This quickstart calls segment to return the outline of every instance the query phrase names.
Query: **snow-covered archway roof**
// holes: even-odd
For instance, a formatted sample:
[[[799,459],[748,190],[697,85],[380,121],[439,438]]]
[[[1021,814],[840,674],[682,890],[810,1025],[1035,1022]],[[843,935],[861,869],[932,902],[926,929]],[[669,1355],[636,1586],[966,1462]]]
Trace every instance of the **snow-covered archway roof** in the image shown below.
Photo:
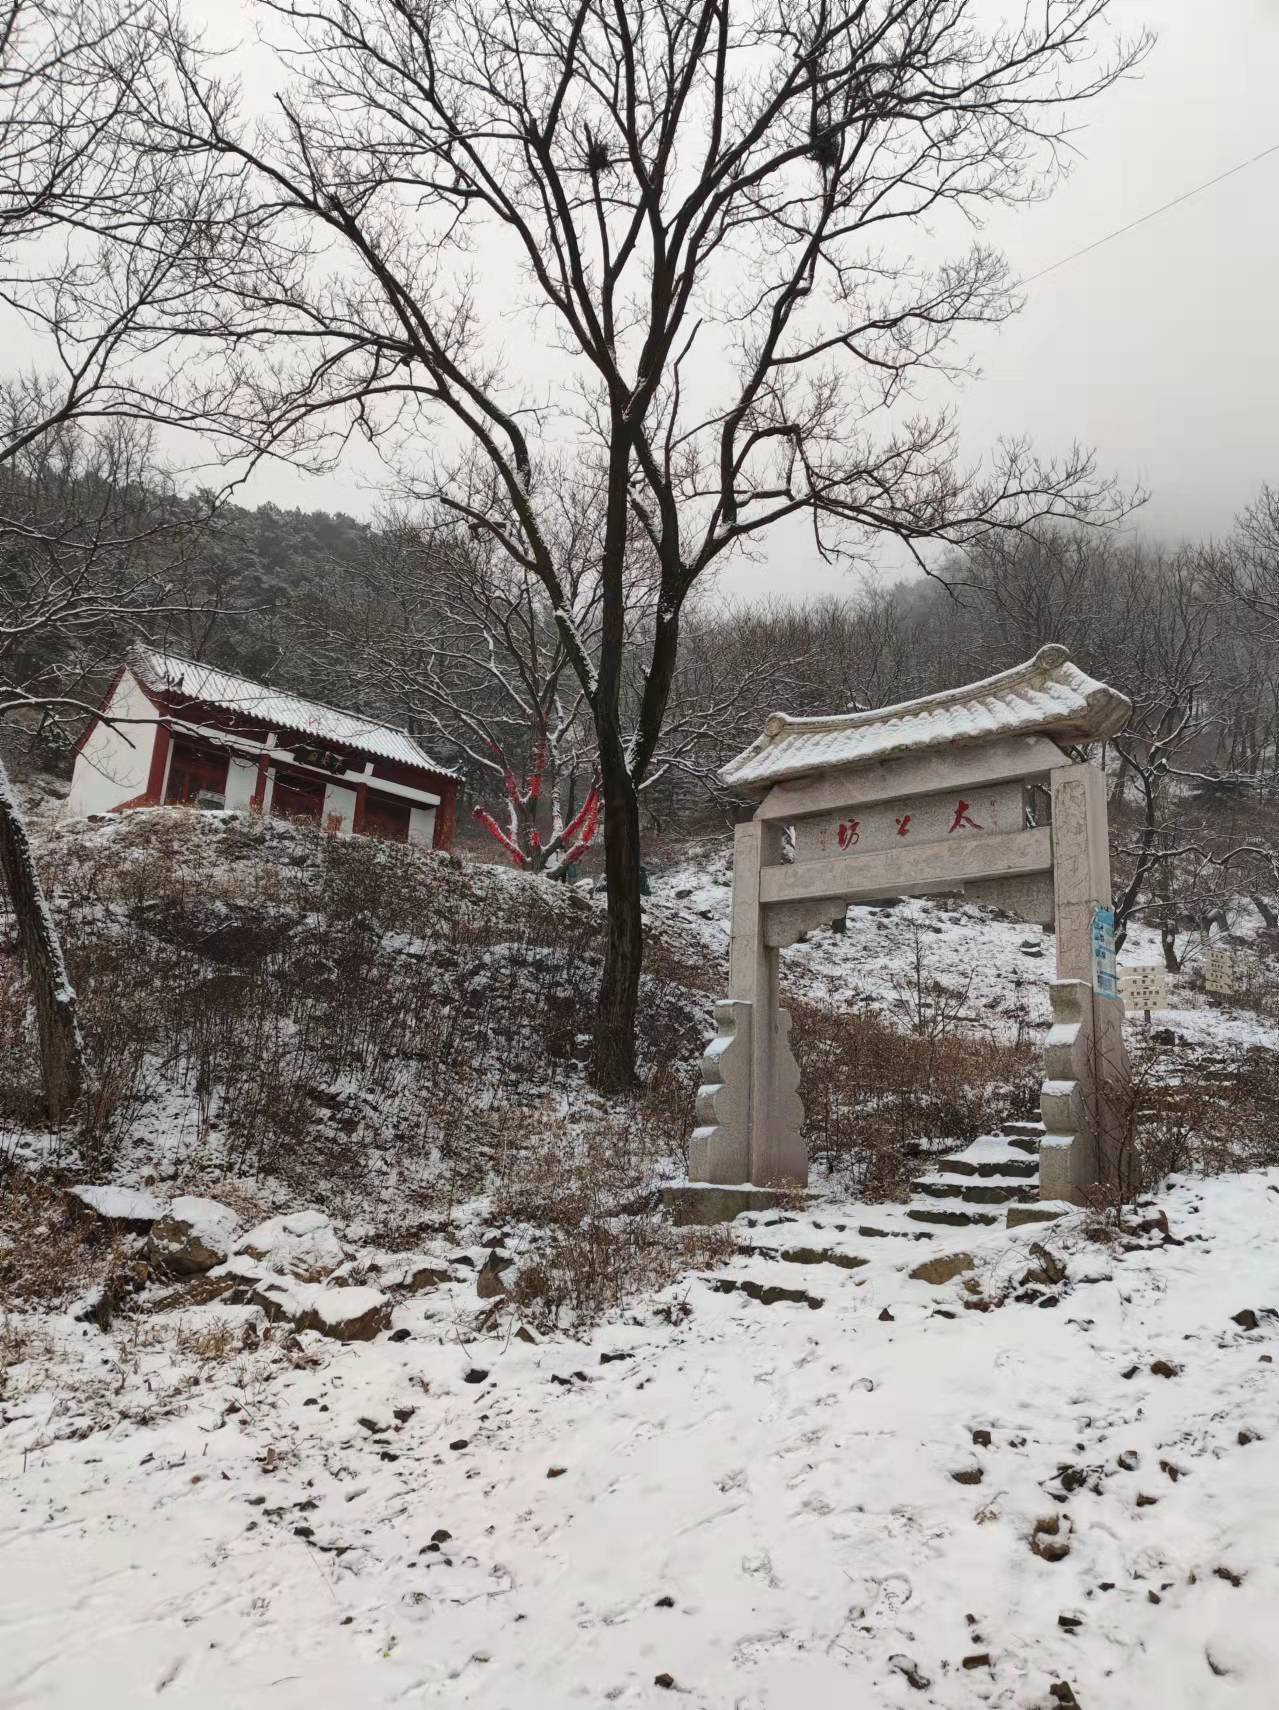
[[[982,681],[868,712],[804,718],[771,714],[762,735],[718,774],[727,786],[748,795],[761,794],[775,783],[828,770],[846,770],[887,760],[1006,736],[1045,735],[1062,744],[1102,740],[1122,730],[1132,706],[1125,696],[1075,667],[1064,647],[1048,644],[1026,662]]]

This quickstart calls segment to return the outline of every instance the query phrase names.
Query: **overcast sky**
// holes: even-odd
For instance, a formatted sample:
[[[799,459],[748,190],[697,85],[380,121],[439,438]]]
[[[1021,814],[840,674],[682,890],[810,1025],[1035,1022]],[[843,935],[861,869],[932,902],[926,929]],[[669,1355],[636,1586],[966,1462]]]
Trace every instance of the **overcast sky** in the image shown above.
[[[1064,451],[1076,440],[1096,447],[1102,467],[1151,495],[1136,525],[1168,541],[1223,533],[1264,480],[1279,482],[1279,151],[1128,233],[1028,284],[1023,314],[1000,329],[982,333],[973,347],[983,372],[958,399],[965,447],[975,455],[1001,435],[1028,435],[1042,452]],[[996,211],[986,231],[1025,279],[1279,141],[1279,0],[1115,0],[1113,12],[1124,31],[1153,26],[1160,39],[1139,73],[1080,114],[1086,120],[1072,177],[1047,204],[1012,212]],[[314,482],[277,468],[257,475],[247,497],[368,514],[375,502],[355,472]],[[787,592],[844,585],[843,575],[822,568],[799,531],[773,543],[767,565],[733,570],[733,586],[751,593],[784,578]],[[223,38],[235,10],[223,0],[197,0],[191,11],[205,15]]]

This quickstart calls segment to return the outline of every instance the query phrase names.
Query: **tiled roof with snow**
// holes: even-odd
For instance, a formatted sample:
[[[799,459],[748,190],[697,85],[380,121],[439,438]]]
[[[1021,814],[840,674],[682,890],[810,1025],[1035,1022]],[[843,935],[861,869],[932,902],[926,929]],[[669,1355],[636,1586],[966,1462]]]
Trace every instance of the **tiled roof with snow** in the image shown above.
[[[1102,740],[1119,732],[1126,722],[1132,706],[1122,694],[1076,668],[1063,646],[1044,646],[1031,660],[980,682],[867,712],[809,718],[772,714],[761,737],[720,771],[722,782],[747,794],[761,793],[775,783],[829,769],[846,769],[998,736],[1042,734],[1063,743]]]
[[[351,748],[369,755],[451,776],[456,774],[430,757],[405,730],[280,689],[269,687],[207,664],[142,647],[132,649],[129,662],[146,687],[158,694],[234,712],[253,724]]]

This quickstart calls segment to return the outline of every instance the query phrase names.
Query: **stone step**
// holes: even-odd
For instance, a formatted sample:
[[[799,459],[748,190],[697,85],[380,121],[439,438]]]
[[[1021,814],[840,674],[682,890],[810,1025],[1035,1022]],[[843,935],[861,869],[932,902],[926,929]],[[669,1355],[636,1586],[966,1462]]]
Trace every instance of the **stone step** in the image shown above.
[[[992,1178],[1038,1178],[1038,1160],[1017,1151],[994,1154],[962,1155],[938,1160],[935,1168],[941,1174],[965,1177]]]
[[[983,1225],[993,1225],[1001,1221],[996,1213],[988,1212],[945,1209],[939,1207],[911,1206],[905,1214],[912,1221],[948,1227],[961,1228]]]
[[[931,1199],[961,1201],[966,1204],[987,1205],[1000,1205],[1010,1203],[1025,1203],[1039,1199],[1038,1180],[983,1180],[959,1177],[955,1178],[921,1178],[913,1184],[915,1192]]]
[[[1007,1227],[1012,1228],[1024,1225],[1055,1221],[1073,1209],[1070,1205],[1059,1201],[1039,1201],[1032,1204],[1010,1205],[1006,1212]]]
[[[865,1238],[876,1239],[893,1239],[917,1241],[931,1241],[934,1237],[934,1231],[927,1229],[913,1229],[893,1230],[864,1225],[858,1232]]]
[[[1012,1137],[1037,1138],[1043,1135],[1045,1127],[1041,1119],[1007,1119],[1001,1124],[1000,1133],[1005,1136]]]
[[[798,1265],[817,1265],[826,1264],[848,1270],[860,1269],[869,1262],[866,1258],[836,1249],[803,1246],[780,1248],[751,1243],[741,1243],[736,1250],[740,1256],[753,1256]]]
[[[1017,1150],[1027,1156],[1037,1157],[1040,1149],[1041,1136],[1033,1137],[1006,1136],[1008,1146]]]

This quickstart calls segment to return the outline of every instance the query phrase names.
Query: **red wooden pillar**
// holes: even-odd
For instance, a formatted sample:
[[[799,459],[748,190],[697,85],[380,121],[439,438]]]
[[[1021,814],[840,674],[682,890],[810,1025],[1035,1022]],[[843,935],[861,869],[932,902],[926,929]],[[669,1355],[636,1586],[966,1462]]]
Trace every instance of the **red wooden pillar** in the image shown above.
[[[257,764],[257,776],[254,790],[250,800],[250,810],[261,813],[264,809],[269,759],[266,753],[262,753],[259,757]]]
[[[364,825],[367,788],[366,784],[360,783],[355,786],[355,793],[356,799],[353,813],[352,830],[352,835],[362,835],[364,831]]]
[[[434,848],[447,851],[451,848],[456,830],[457,800],[459,786],[456,780],[440,778],[439,783],[440,803],[436,813],[433,843]]]

